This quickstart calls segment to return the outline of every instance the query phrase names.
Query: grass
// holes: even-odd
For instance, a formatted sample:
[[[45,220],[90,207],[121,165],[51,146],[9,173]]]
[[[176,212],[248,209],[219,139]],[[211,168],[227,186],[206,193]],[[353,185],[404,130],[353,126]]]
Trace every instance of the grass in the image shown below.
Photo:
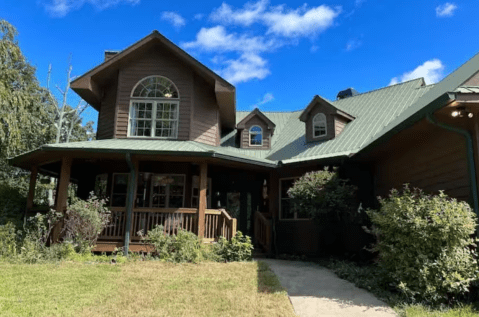
[[[276,277],[265,263],[254,262],[179,264],[146,261],[144,262],[129,262],[122,265],[70,263],[29,265],[0,263],[0,315],[15,316],[208,316],[295,316],[287,295]]]
[[[397,313],[401,316],[414,317],[474,317],[479,316],[477,309],[471,305],[460,307],[453,308],[445,310],[433,309],[425,307],[421,305],[408,305],[403,307],[397,306],[393,307]]]

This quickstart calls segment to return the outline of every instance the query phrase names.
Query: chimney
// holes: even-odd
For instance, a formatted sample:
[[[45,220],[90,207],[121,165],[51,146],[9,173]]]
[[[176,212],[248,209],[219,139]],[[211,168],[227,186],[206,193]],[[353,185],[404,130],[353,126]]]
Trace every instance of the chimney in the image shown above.
[[[347,88],[347,89],[340,91],[337,95],[337,100],[342,99],[354,96],[360,94],[353,88]]]
[[[104,61],[106,61],[113,57],[114,56],[120,52],[118,51],[110,51],[106,50],[104,53]]]

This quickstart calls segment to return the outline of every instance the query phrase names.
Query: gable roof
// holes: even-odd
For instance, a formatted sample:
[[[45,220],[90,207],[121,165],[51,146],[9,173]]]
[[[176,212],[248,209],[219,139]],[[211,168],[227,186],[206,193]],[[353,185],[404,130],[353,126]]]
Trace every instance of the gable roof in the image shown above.
[[[94,108],[99,111],[101,100],[101,89],[102,81],[111,76],[124,64],[133,58],[136,53],[147,47],[160,44],[168,49],[178,58],[194,69],[200,75],[208,81],[214,88],[216,94],[217,102],[220,108],[220,113],[224,126],[234,128],[235,122],[236,100],[235,91],[235,87],[217,74],[201,63],[179,47],[162,35],[156,30],[145,37],[116,54],[71,82],[71,88]]]
[[[266,123],[268,127],[268,129],[274,129],[276,125],[273,121],[272,121],[266,116],[257,108],[254,109],[254,110],[245,117],[239,122],[237,124],[237,129],[243,129],[245,128],[245,124],[254,117],[256,116]]]
[[[340,109],[336,106],[334,105],[326,99],[318,95],[315,95],[312,100],[304,110],[301,114],[299,118],[302,122],[306,122],[308,115],[318,103],[324,105],[334,108],[336,111],[336,113],[350,120],[354,120],[354,117],[347,113],[347,112]]]

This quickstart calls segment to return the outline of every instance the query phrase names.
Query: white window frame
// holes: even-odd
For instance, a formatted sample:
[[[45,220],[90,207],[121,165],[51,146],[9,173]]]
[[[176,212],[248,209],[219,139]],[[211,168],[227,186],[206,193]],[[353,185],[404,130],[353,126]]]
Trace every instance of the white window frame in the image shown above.
[[[279,220],[282,221],[307,221],[312,219],[310,218],[297,218],[297,213],[295,210],[294,214],[294,218],[287,218],[283,219],[282,216],[282,201],[283,199],[281,195],[282,191],[282,181],[285,180],[293,179],[296,180],[300,178],[300,176],[295,176],[297,177],[292,177],[280,178],[279,181]],[[287,198],[290,199],[292,198]]]
[[[117,207],[121,208],[124,207],[126,208],[128,195],[128,191],[126,194],[125,201],[125,206],[112,206],[114,191],[113,193],[115,182],[114,184],[115,176],[118,175],[127,175],[128,177],[127,188],[128,188],[130,180],[130,174],[128,173],[112,173],[111,184],[110,204],[110,207]]]
[[[130,102],[128,116],[128,124],[127,137],[136,138],[166,139],[178,139],[179,120],[180,110],[179,112],[180,102],[180,96],[179,91],[176,85],[169,78],[162,76],[157,75],[153,75],[141,79],[133,88],[130,95]],[[168,80],[175,89],[178,94],[178,98],[154,97],[150,97],[132,96],[138,86],[147,79],[153,77],[160,77]],[[137,102],[148,103],[152,103],[152,112],[151,119],[140,119],[143,121],[151,121],[151,132],[150,136],[139,136],[131,134],[131,114],[133,103],[139,103]],[[160,103],[168,103],[176,105],[176,119],[156,119],[157,111],[157,105]],[[161,136],[155,136],[156,124],[158,120],[163,120],[171,122],[176,122],[176,127],[174,131],[172,136],[165,137]]]
[[[150,199],[149,204],[150,208],[172,208],[174,207],[169,207],[169,201],[170,197],[169,192],[169,186],[166,187],[166,198],[165,202],[166,206],[164,207],[154,207],[153,204],[153,178],[156,176],[182,176],[184,180],[183,183],[183,195],[182,206],[184,207],[178,207],[181,208],[185,208],[185,201],[186,191],[185,193],[186,185],[186,175],[184,174],[152,174],[151,178],[150,191]]]
[[[248,136],[249,140],[249,146],[263,146],[264,135],[263,132],[263,128],[258,125],[252,125],[254,126],[250,127]],[[251,136],[254,135],[258,135],[256,134],[261,134],[261,144],[251,144]],[[258,127],[260,130],[260,132],[252,132],[251,130],[256,127]]]
[[[313,117],[312,122],[312,137],[315,138],[319,138],[327,136],[327,119],[325,114],[323,113],[318,113]],[[315,134],[315,127],[317,126],[321,127],[323,124],[324,126],[325,133],[321,135],[317,136]]]

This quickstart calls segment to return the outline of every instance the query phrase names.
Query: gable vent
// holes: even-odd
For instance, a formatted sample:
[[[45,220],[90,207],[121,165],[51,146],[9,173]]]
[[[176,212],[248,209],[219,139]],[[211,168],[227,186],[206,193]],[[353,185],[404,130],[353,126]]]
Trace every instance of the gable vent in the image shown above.
[[[353,88],[347,88],[347,89],[340,91],[337,95],[337,99],[342,99],[354,96],[359,94],[360,93]]]

